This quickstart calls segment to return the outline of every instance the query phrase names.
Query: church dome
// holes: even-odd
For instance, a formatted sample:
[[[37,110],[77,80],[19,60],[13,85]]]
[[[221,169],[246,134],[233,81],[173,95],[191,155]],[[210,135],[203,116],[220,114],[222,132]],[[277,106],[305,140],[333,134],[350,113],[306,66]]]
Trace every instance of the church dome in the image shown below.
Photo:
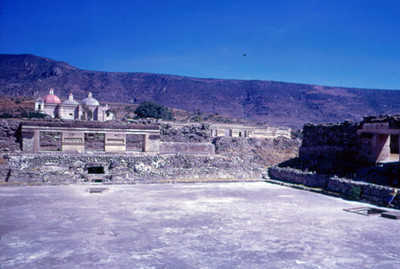
[[[90,91],[88,97],[82,100],[81,104],[84,105],[94,106],[98,106],[100,105],[98,101],[94,98],[93,99],[92,94]]]
[[[77,101],[73,100],[73,94],[71,93],[70,92],[69,99],[63,102],[64,105],[78,105],[79,103]]]
[[[47,103],[56,104],[60,104],[61,102],[59,98],[55,95],[54,96],[54,92],[53,88],[51,88],[49,94],[43,97],[44,102]]]

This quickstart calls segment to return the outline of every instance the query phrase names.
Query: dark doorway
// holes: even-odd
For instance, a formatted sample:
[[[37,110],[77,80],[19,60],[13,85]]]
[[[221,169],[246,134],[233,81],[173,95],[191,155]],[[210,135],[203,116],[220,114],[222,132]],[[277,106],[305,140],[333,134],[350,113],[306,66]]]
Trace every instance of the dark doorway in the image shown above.
[[[391,134],[393,135],[390,135],[390,159],[388,159],[392,162],[396,162],[399,161],[399,135],[395,134]]]
[[[88,167],[88,174],[104,174],[104,167],[102,166],[98,166],[94,167]]]

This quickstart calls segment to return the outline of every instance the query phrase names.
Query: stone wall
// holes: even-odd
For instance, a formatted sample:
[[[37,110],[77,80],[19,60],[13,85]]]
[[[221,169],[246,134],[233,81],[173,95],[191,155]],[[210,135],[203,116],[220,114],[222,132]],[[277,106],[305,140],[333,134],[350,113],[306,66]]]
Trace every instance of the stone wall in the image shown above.
[[[303,139],[302,144],[299,150],[299,157],[303,159],[333,159],[354,162],[365,162],[369,160],[370,152],[369,138],[361,137],[357,134],[359,123],[345,122],[341,124],[322,124],[318,125],[310,124],[305,125],[303,129]]]
[[[394,133],[396,128],[400,128],[398,117],[380,116],[382,117],[367,117],[362,121],[358,123],[345,122],[341,124],[322,124],[318,125],[308,124],[304,126],[302,144],[299,150],[299,158],[293,159],[280,164],[279,167],[290,167],[306,171],[314,171],[318,173],[338,176],[355,180],[395,187],[400,187],[400,182],[398,178],[398,173],[400,170],[400,164],[396,162],[392,164],[390,158],[386,158],[387,162],[377,164],[380,160],[384,160],[383,156],[390,154],[390,150],[385,151],[378,146],[380,140],[378,139],[381,135],[374,134],[378,129],[383,132]],[[399,135],[391,135],[391,140],[390,147],[394,148],[398,147],[397,139]],[[397,152],[393,149],[392,153]]]
[[[216,150],[216,154],[219,154],[233,158],[239,158],[245,160],[255,166],[257,165],[261,167],[268,167],[273,165],[298,156],[298,151],[301,141],[298,139],[290,139],[283,137],[272,139],[264,139],[236,137],[216,137],[212,142],[215,146]]]
[[[266,167],[297,155],[297,151],[300,141],[283,138],[275,139],[254,139],[225,137],[212,139],[210,135],[210,131],[206,125],[190,126],[177,130],[167,127],[161,135],[149,135],[145,140],[146,152],[141,152],[139,146],[132,147],[138,151],[131,151],[122,155],[98,151],[76,154],[57,151],[44,151],[33,154],[34,143],[33,132],[26,131],[19,135],[24,137],[22,145],[24,150],[20,151],[21,143],[16,141],[18,137],[17,133],[19,122],[14,122],[16,128],[8,128],[7,145],[14,143],[16,146],[0,155],[0,183],[27,183],[52,184],[71,183],[89,181],[106,181],[118,183],[128,182],[154,182],[158,180],[191,179],[205,180],[210,179],[261,179],[266,171]],[[90,128],[92,123],[83,123],[85,127]],[[53,120],[53,124],[63,124]],[[72,122],[65,123],[73,126]],[[217,146],[218,152],[214,152]]]
[[[308,172],[292,168],[283,168],[274,166],[269,169],[269,174],[270,178],[277,179],[281,181],[313,188],[319,188],[329,192],[336,193],[345,198],[349,197],[352,191],[356,188],[361,191],[359,198],[364,201],[381,206],[385,206],[387,203],[386,199],[388,198],[393,190],[393,188],[391,187],[356,181],[344,178],[332,177],[326,175],[318,174],[314,172]],[[400,208],[400,195],[398,195],[392,203],[396,208]]]
[[[177,153],[184,154],[188,154],[209,155],[214,155],[215,153],[215,148],[214,144],[208,143],[188,143],[180,142],[182,143],[176,142],[161,142],[160,145],[159,150],[161,154],[173,154]]]
[[[170,142],[203,143],[209,143],[212,141],[211,132],[209,126],[205,124],[199,125],[186,125],[180,128],[175,127],[170,124],[160,124],[161,141],[166,142]]]
[[[21,145],[20,128],[20,121],[16,120],[6,119],[2,119],[0,123],[0,153],[16,152],[21,151],[22,143]]]
[[[6,165],[2,165],[3,169],[0,174],[0,182],[15,183],[53,184],[74,183],[89,181],[98,181],[117,183],[153,182],[158,180],[179,179],[261,179],[265,169],[259,169],[245,163],[241,160],[233,160],[220,156],[213,157],[207,156],[183,155],[179,154],[169,155],[139,156],[94,154],[31,154],[29,155],[12,155],[7,156]],[[97,168],[100,167],[105,173],[94,174],[90,174],[90,168]]]
[[[300,170],[292,168],[282,168],[273,166],[269,170],[269,175],[271,178],[275,178],[286,182],[296,184],[300,184],[308,187],[319,188],[325,188],[330,177],[326,175],[320,174],[313,172],[307,172]]]

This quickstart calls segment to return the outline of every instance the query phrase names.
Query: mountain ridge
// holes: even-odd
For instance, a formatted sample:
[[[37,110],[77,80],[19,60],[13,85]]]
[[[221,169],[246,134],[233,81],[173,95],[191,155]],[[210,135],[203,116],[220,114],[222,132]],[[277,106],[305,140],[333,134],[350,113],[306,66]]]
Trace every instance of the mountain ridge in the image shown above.
[[[135,73],[82,70],[67,63],[33,55],[25,54],[20,55],[0,54],[0,95],[41,96],[48,93],[50,87],[54,88],[56,95],[65,99],[71,91],[76,99],[83,99],[90,90],[96,99],[102,102],[114,102],[137,103],[149,100],[171,107],[187,110],[221,114],[234,117],[260,121],[297,128],[308,122],[318,123],[323,122],[338,122],[346,120],[356,121],[361,120],[363,116],[381,114],[400,114],[400,103],[395,101],[400,99],[400,91],[338,87],[260,80],[236,80],[212,78],[196,78],[174,75],[156,74],[141,72]]]

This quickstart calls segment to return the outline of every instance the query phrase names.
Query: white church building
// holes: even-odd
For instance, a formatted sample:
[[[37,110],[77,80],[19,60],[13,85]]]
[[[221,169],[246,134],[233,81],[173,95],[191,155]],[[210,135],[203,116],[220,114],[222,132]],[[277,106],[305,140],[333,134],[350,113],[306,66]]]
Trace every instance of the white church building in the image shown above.
[[[63,102],[54,94],[54,90],[51,88],[48,95],[46,95],[35,100],[35,112],[43,113],[50,116],[54,118],[58,118],[70,120],[81,119],[85,120],[100,121],[106,121],[114,119],[114,114],[110,110],[108,105],[103,106],[93,97],[91,92],[89,92],[88,97],[84,99],[79,103],[73,99],[73,94],[70,92],[69,99]]]

